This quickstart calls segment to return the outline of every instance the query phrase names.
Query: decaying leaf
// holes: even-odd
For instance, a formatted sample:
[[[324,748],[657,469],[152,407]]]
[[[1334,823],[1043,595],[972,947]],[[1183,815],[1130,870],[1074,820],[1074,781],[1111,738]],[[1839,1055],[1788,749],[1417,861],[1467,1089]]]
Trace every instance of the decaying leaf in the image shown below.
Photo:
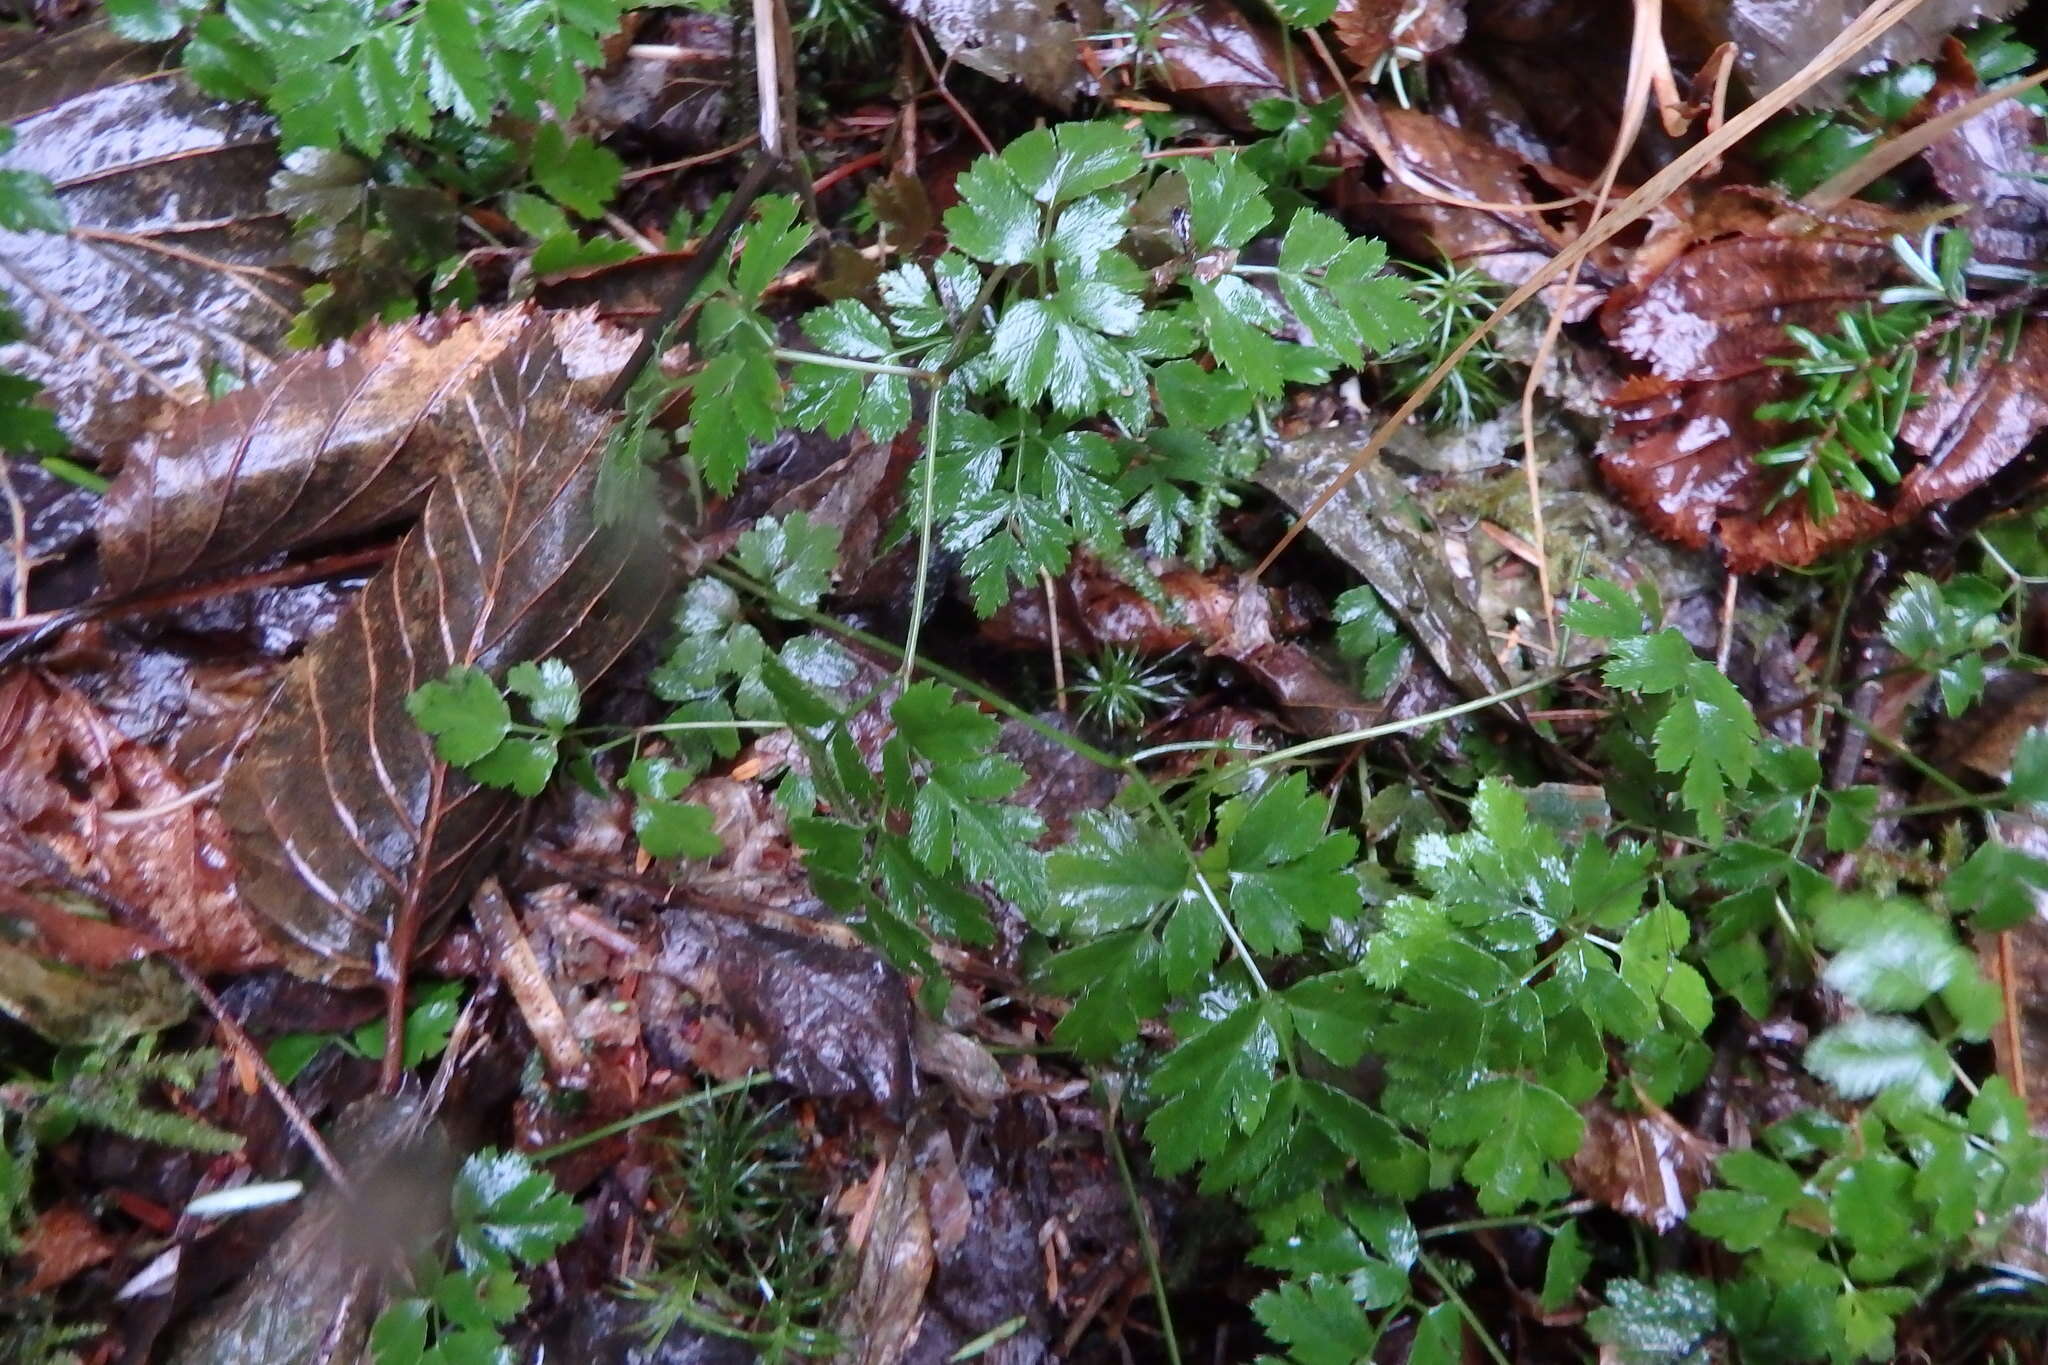
[[[1969,231],[1976,255],[1981,260],[2026,266],[2038,261],[2048,246],[2048,159],[2041,148],[2048,137],[2041,114],[2020,101],[2009,98],[1978,114],[1929,146],[1922,156],[1943,196],[1969,209],[1962,221]],[[1982,86],[1961,42],[1951,37],[1943,46],[1935,83],[1914,113],[1920,120],[1936,118],[1980,95]]]
[[[659,970],[726,1008],[767,1045],[776,1076],[805,1096],[860,1096],[897,1122],[906,1116],[916,1091],[910,994],[902,978],[865,947],[851,947],[707,914],[674,909],[663,913]]]
[[[1376,462],[1351,479],[1311,525],[1317,535],[1368,581],[1457,688],[1473,696],[1504,690],[1510,683],[1488,638],[1487,628],[1458,582],[1441,541],[1399,511],[1404,500],[1398,479]],[[1262,468],[1257,480],[1291,506],[1306,507],[1331,480],[1341,477],[1360,438],[1359,432],[1319,433],[1290,443]]]
[[[1077,52],[1083,35],[1104,30],[1100,0],[1060,3],[1049,0],[892,0],[904,17],[927,27],[946,56],[998,80],[1019,82],[1030,94],[1055,106],[1068,107],[1079,92],[1085,76]]]
[[[1766,91],[1789,79],[1871,5],[1865,0],[1734,0],[1725,8],[1725,36],[1737,46],[1740,69],[1754,91]],[[1946,34],[1981,19],[2002,17],[2017,8],[2017,0],[1928,0],[1808,91],[1801,102],[1815,108],[1838,107],[1854,77],[1888,63],[1912,62],[1933,56]],[[1687,6],[1714,12],[1716,6]]]
[[[264,203],[277,152],[274,126],[259,109],[203,97],[175,70],[158,70],[160,54],[120,40],[98,23],[24,44],[0,61],[0,121],[15,122],[19,139],[0,167],[48,175],[71,222],[65,234],[0,232],[0,278],[23,322],[27,340],[0,348],[0,366],[42,383],[71,439],[94,451],[136,430],[155,408],[204,399],[216,374],[251,380],[270,368],[297,304],[300,281],[287,262],[288,224]]]
[[[290,671],[228,777],[221,808],[236,837],[246,899],[297,971],[336,983],[361,984],[391,974],[434,937],[483,872],[493,844],[519,811],[514,797],[480,786],[441,760],[405,708],[411,691],[461,665],[500,675],[516,661],[557,657],[585,681],[602,673],[666,600],[670,572],[652,517],[605,524],[594,499],[611,415],[598,410],[576,382],[568,357],[610,332],[585,314],[552,320],[522,309],[489,325],[506,329],[501,347],[460,386],[442,391],[428,451],[434,482],[420,522],[334,630],[317,640]]]
[[[447,447],[464,439],[450,399],[525,326],[518,313],[485,320],[427,321],[371,333],[358,344],[339,342],[292,359],[264,385],[240,390],[217,402],[182,409],[166,429],[147,435],[125,453],[121,470],[101,505],[101,561],[109,590],[118,593],[190,573],[376,528],[417,512]]]
[[[138,910],[149,922],[128,927],[145,931],[201,973],[245,971],[276,961],[245,913],[235,883],[227,829],[209,804],[191,799],[188,784],[153,750],[126,737],[81,695],[26,669],[0,676],[0,875],[12,886],[31,890],[45,876],[34,847],[54,855],[71,875],[107,891],[115,903]]]
[[[1331,20],[1332,29],[1345,56],[1363,72],[1369,73],[1391,49],[1412,62],[1458,44],[1465,34],[1466,18],[1463,0],[1341,0]]]
[[[1582,1109],[1586,1134],[1578,1153],[1565,1166],[1578,1190],[1617,1211],[1639,1219],[1661,1235],[1684,1222],[1698,1193],[1712,1182],[1714,1162],[1721,1148],[1693,1133],[1662,1110],[1626,1114],[1597,1099]]]
[[[1896,494],[1879,505],[1841,489],[1837,514],[1817,522],[1803,497],[1774,498],[1782,475],[1759,467],[1755,456],[1785,440],[1788,428],[1757,417],[1759,407],[1783,399],[1794,381],[1770,360],[1792,349],[1784,328],[1795,324],[1823,334],[1897,278],[1890,240],[1918,224],[1867,205],[1847,204],[1841,213],[1819,218],[1757,190],[1723,193],[1686,220],[1667,220],[1638,251],[1629,283],[1612,294],[1600,319],[1614,345],[1643,368],[1609,397],[1616,419],[1601,463],[1611,483],[1657,534],[1690,547],[1716,547],[1734,572],[1805,564],[1964,495],[2014,459],[2048,420],[2041,384],[2048,346],[2038,321],[2026,323],[2009,358],[1994,344],[1950,384],[1947,361],[1931,346],[1920,362],[1913,385],[1925,402],[1906,414],[1899,440],[1917,457]]]
[[[848,1252],[857,1268],[835,1327],[856,1349],[845,1358],[854,1365],[894,1365],[904,1357],[916,1336],[936,1258],[932,1224],[915,1155],[920,1145],[916,1133],[906,1134],[868,1180],[863,1201],[848,1232]]]
[[[0,916],[0,1012],[28,1026],[53,1043],[82,1047],[108,1047],[175,1025],[187,1017],[193,1006],[192,998],[171,966],[153,959],[85,971],[10,940],[22,922],[11,916]]]
[[[20,1292],[29,1296],[47,1294],[84,1270],[113,1258],[121,1250],[120,1243],[100,1229],[97,1221],[82,1208],[67,1201],[44,1210],[22,1239],[21,1255],[34,1271]]]

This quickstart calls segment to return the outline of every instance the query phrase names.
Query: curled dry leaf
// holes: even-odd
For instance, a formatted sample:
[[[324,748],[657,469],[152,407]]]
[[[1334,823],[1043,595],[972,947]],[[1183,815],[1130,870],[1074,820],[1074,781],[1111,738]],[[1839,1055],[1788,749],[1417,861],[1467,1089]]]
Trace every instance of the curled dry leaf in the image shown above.
[[[203,97],[175,70],[157,70],[159,53],[127,43],[96,24],[19,45],[0,64],[0,121],[15,122],[18,140],[0,168],[37,172],[51,178],[71,224],[64,234],[0,232],[0,276],[23,322],[26,340],[0,348],[0,366],[42,383],[71,439],[95,451],[132,432],[158,407],[203,399],[216,372],[250,380],[270,368],[297,305],[300,280],[287,264],[289,225],[264,202],[277,153],[274,126],[258,109]]]
[[[1582,1109],[1586,1132],[1579,1151],[1565,1166],[1579,1191],[1616,1211],[1637,1218],[1661,1234],[1678,1226],[1688,1215],[1699,1192],[1712,1182],[1714,1164],[1721,1148],[1694,1133],[1661,1110],[1627,1114],[1598,1099]]]
[[[105,889],[112,901],[147,916],[147,923],[125,927],[147,932],[201,973],[245,971],[277,961],[252,924],[237,892],[226,826],[210,805],[194,799],[186,782],[150,748],[127,737],[81,695],[26,669],[0,676],[0,879],[26,890],[47,878],[36,847],[54,856],[74,878]],[[65,936],[46,929],[41,936],[61,953]],[[98,951],[82,943],[72,944],[76,951]]]
[[[228,775],[221,808],[236,838],[246,900],[296,971],[342,985],[390,978],[435,936],[484,871],[494,842],[518,814],[519,801],[503,790],[479,786],[441,760],[405,708],[411,691],[465,665],[498,677],[517,660],[559,658],[587,683],[634,640],[667,596],[669,569],[653,517],[604,523],[595,503],[611,414],[599,411],[571,368],[602,342],[630,342],[583,314],[547,320],[527,309],[457,326],[445,341],[470,358],[460,382],[436,382],[420,425],[433,486],[421,521],[332,632],[320,637],[290,671]],[[473,327],[496,342],[479,346]]]

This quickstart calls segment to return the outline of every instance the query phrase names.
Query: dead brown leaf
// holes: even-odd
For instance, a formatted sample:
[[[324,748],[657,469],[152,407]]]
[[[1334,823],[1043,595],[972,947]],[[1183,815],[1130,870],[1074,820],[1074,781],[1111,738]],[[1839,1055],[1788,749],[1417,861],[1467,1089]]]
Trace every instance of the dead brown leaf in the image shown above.
[[[2048,137],[2041,114],[2016,99],[2008,99],[1968,120],[1928,147],[1922,156],[1943,196],[1969,209],[1964,219],[1978,259],[2018,265],[2032,265],[2048,247],[2048,158],[2039,150]],[[1914,122],[1929,121],[1971,101],[1983,88],[1961,42],[1952,37],[1944,43],[1935,83],[1914,113]]]
[[[480,786],[442,760],[404,707],[409,693],[461,665],[498,675],[518,660],[560,658],[585,682],[597,677],[639,633],[667,595],[669,568],[652,515],[605,523],[595,503],[610,414],[598,411],[575,379],[581,354],[622,338],[584,314],[544,320],[529,309],[481,325],[504,343],[457,388],[436,375],[442,419],[430,441],[434,486],[419,524],[335,629],[317,640],[291,669],[229,774],[221,808],[235,836],[247,901],[295,970],[339,985],[391,979],[441,928],[487,869],[488,856],[521,807],[510,792]],[[471,334],[458,328],[454,344],[471,353]]]
[[[1341,0],[1330,22],[1341,51],[1363,73],[1369,73],[1390,49],[1401,50],[1404,60],[1416,61],[1456,45],[1466,34],[1466,16],[1462,0],[1427,0],[1419,5],[1413,0]]]
[[[1740,70],[1754,90],[1765,90],[1788,79],[1869,7],[1867,0],[1732,0],[1726,6],[1689,0],[1681,8],[1721,22],[1727,38],[1737,45]],[[2017,8],[2017,0],[1924,0],[1915,11],[1813,87],[1801,102],[1812,108],[1837,108],[1855,77],[1889,63],[1908,63],[1933,56],[1946,35],[1979,19],[2000,17]]]
[[[113,1258],[120,1251],[120,1244],[101,1230],[95,1220],[76,1204],[66,1202],[44,1209],[21,1239],[20,1254],[33,1269],[29,1279],[19,1292],[29,1296],[41,1295],[59,1287],[84,1270]]]
[[[517,311],[451,322],[437,319],[386,329],[295,357],[262,386],[242,389],[215,403],[185,409],[125,453],[120,471],[101,506],[100,557],[109,590],[115,593],[376,528],[416,513],[450,448],[463,441],[462,419],[450,401],[528,325]]]
[[[134,433],[157,408],[203,400],[216,372],[252,381],[272,365],[298,302],[300,277],[288,264],[289,225],[266,205],[267,183],[277,157],[275,127],[256,105],[220,102],[192,88],[177,69],[161,70],[159,53],[117,38],[99,23],[18,45],[0,64],[0,119],[15,123],[19,140],[0,166],[48,175],[71,220],[68,233],[0,233],[0,273],[23,323],[26,340],[0,348],[0,367],[41,382],[71,438],[90,451]]]
[[[1658,1233],[1668,1232],[1686,1219],[1699,1192],[1710,1184],[1720,1147],[1694,1133],[1661,1110],[1625,1114],[1599,1099],[1582,1108],[1586,1134],[1578,1152],[1565,1166],[1578,1190],[1616,1211],[1641,1220]]]
[[[237,892],[227,830],[219,815],[155,751],[124,736],[82,695],[35,672],[16,670],[0,678],[0,875],[24,889],[48,878],[34,847],[46,849],[79,881],[106,889],[113,901],[147,916],[148,923],[126,927],[146,931],[200,973],[244,971],[277,961],[252,924]]]

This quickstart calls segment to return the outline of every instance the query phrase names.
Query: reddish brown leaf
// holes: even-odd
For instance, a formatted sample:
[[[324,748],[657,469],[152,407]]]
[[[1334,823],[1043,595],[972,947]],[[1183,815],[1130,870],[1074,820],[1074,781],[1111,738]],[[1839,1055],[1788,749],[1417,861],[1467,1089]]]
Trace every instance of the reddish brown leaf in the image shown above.
[[[1363,73],[1369,73],[1388,49],[1398,47],[1416,55],[1411,60],[1435,54],[1456,44],[1465,36],[1466,18],[1462,0],[1427,0],[1419,5],[1413,0],[1341,0],[1330,22],[1341,51]]]
[[[17,887],[29,888],[46,877],[34,845],[54,855],[74,877],[106,889],[114,900],[148,917],[145,929],[200,972],[244,971],[276,960],[252,926],[236,890],[226,828],[209,803],[193,800],[185,781],[153,751],[122,734],[85,697],[24,669],[0,678],[0,875]],[[42,935],[60,955],[133,954],[116,944],[53,933],[50,925]]]
[[[1793,433],[1754,416],[1759,406],[1784,398],[1792,380],[1769,359],[1789,353],[1788,323],[1831,333],[1843,313],[1870,300],[1897,275],[1888,239],[1918,229],[1918,221],[1864,205],[1848,205],[1844,213],[1819,219],[1755,189],[1722,194],[1689,219],[1668,219],[1637,254],[1628,284],[1614,291],[1601,320],[1616,348],[1644,368],[1609,396],[1616,417],[1602,463],[1609,480],[1658,535],[1695,547],[1716,546],[1734,572],[1801,564],[1880,533],[1970,491],[2013,461],[2048,421],[2048,332],[2038,320],[2027,323],[2009,360],[1994,341],[1978,365],[1948,384],[1947,363],[1930,347],[1914,383],[1926,401],[1908,414],[1899,434],[1903,449],[1918,456],[1896,493],[1875,504],[1841,490],[1838,514],[1817,525],[1802,497],[1772,503],[1776,476],[1755,464],[1755,456]]]
[[[1305,104],[1317,104],[1337,93],[1324,72],[1297,49],[1290,66],[1281,35],[1269,26],[1254,23],[1239,10],[1221,0],[1199,0],[1183,8],[1175,7],[1158,32],[1157,50],[1166,88],[1182,99],[1201,107],[1227,126],[1243,131],[1251,130],[1250,106],[1270,98],[1297,98]],[[1329,154],[1346,165],[1362,160],[1364,144],[1348,112]],[[1296,85],[1288,84],[1291,71]]]
[[[1643,1113],[1623,1113],[1600,1099],[1584,1106],[1585,1136],[1579,1151],[1565,1166],[1578,1190],[1618,1212],[1638,1218],[1659,1233],[1667,1232],[1685,1220],[1698,1193],[1710,1183],[1719,1146],[1697,1135],[1660,1110]]]
[[[63,1203],[43,1211],[22,1239],[21,1254],[34,1271],[20,1292],[29,1296],[42,1295],[60,1286],[85,1269],[111,1259],[119,1250],[119,1243],[100,1230],[94,1219],[75,1204]]]
[[[1756,408],[1784,396],[1788,379],[1769,359],[1788,352],[1787,323],[1832,332],[1840,313],[1869,299],[1894,271],[1886,238],[1909,225],[1862,205],[1839,217],[1815,218],[1761,191],[1745,190],[1709,199],[1691,216],[1668,216],[1635,256],[1629,281],[1611,294],[1600,320],[1617,349],[1644,369],[1610,398],[1616,418],[1601,464],[1611,483],[1657,534],[1696,548],[1716,546],[1736,573],[1773,565],[1796,566],[1890,527],[1894,513],[1844,493],[1838,514],[1823,525],[1813,523],[1803,497],[1770,505],[1776,485],[1753,457],[1786,437],[1782,427],[1756,419]]]
[[[2018,457],[2038,433],[2048,426],[2048,324],[2037,318],[2025,323],[2010,361],[2003,357],[1995,340],[1986,362],[1960,376],[1953,387],[1946,382],[1947,367],[1937,355],[1923,363],[1916,387],[1927,399],[1925,405],[1908,413],[1901,427],[1901,440],[1925,460],[1903,480],[1896,511],[1902,518],[1963,496]]]
[[[1391,179],[1380,195],[1380,217],[1390,237],[1417,256],[1473,265],[1505,283],[1521,283],[1577,236],[1579,211],[1484,210],[1452,206],[1407,182],[1416,181],[1441,195],[1491,204],[1530,206],[1579,193],[1586,183],[1554,167],[1534,163],[1490,139],[1420,111],[1390,108],[1378,111],[1394,154],[1401,159],[1402,179]],[[1595,252],[1581,269],[1567,317],[1582,318],[1620,276],[1618,252],[1610,246]],[[1558,307],[1566,298],[1562,281],[1541,295],[1546,306]]]
[[[374,528],[415,512],[451,448],[466,439],[463,417],[449,401],[526,329],[527,315],[510,311],[451,322],[430,318],[296,357],[260,387],[242,389],[219,402],[180,410],[166,430],[143,437],[130,451],[102,506],[99,540],[104,574],[113,593]]]
[[[300,278],[287,265],[288,224],[266,205],[267,182],[276,160],[275,128],[255,106],[224,103],[200,94],[175,70],[157,70],[158,54],[118,39],[100,24],[21,45],[0,64],[0,119],[17,122],[18,142],[0,166],[42,173],[52,179],[72,225],[64,235],[0,233],[0,275],[24,324],[27,340],[0,348],[0,366],[43,383],[69,435],[90,450],[132,433],[159,406],[203,400],[215,371],[250,379],[269,369],[297,304]]]
[[[2018,101],[2009,98],[1976,115],[1928,147],[1923,158],[1944,196],[1970,209],[1963,220],[1979,259],[2030,266],[2048,249],[2048,160],[2039,149],[2048,136],[2040,114]],[[1915,112],[1920,121],[1935,118],[1972,100],[1982,89],[1961,43],[1952,37],[1944,45],[1937,81]]]
[[[315,642],[290,672],[228,776],[222,808],[235,835],[248,902],[297,971],[342,985],[393,979],[464,900],[520,805],[509,793],[479,786],[441,761],[404,707],[411,691],[461,665],[500,675],[517,660],[560,658],[585,682],[600,674],[637,635],[668,595],[669,569],[653,516],[605,524],[594,503],[611,414],[598,411],[574,378],[579,355],[625,338],[582,314],[553,320],[519,309],[501,350],[441,402],[430,446],[434,484],[420,523],[335,629]]]

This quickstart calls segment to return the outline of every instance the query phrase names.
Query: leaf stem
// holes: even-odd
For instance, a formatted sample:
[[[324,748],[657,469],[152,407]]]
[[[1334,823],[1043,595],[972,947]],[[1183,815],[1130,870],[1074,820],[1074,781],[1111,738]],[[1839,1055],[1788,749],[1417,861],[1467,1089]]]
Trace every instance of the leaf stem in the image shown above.
[[[1248,760],[1248,767],[1259,768],[1284,763],[1331,749],[1348,747],[1369,740],[1412,731],[1440,721],[1484,710],[1546,688],[1593,667],[1597,661],[1588,662],[1543,675],[1506,690],[1401,720],[1327,736],[1270,752]]]
[[[1180,833],[1180,828],[1152,783],[1141,773],[1127,766],[1124,770],[1139,788],[1148,804],[1174,839],[1207,903],[1215,915],[1229,943],[1249,974],[1256,990],[1262,996],[1271,994],[1271,988],[1261,972],[1250,950],[1239,935],[1231,918],[1223,906],[1194,852]]]
[[[1428,1255],[1418,1253],[1418,1262],[1438,1288],[1454,1306],[1496,1365],[1512,1365],[1475,1312]]]
[[[1117,1110],[1099,1076],[1094,1078],[1095,1088],[1105,1107],[1104,1137],[1114,1161],[1128,1201],[1161,1323],[1161,1333],[1171,1365],[1183,1365],[1157,1246],[1125,1152],[1117,1132]]]
[[[943,376],[935,371],[803,350],[777,347],[772,351],[773,359],[792,364],[805,364],[877,375],[896,376],[930,382],[938,382]]]

